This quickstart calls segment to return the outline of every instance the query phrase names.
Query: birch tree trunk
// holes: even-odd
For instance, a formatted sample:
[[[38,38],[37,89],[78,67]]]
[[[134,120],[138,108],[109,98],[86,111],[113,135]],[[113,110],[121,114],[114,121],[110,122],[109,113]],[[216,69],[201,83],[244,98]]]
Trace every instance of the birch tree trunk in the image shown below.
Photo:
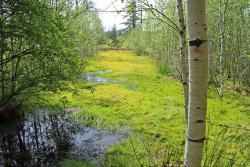
[[[185,103],[184,105],[185,109],[185,113],[186,123],[188,123],[188,101],[189,96],[188,83],[188,61],[187,56],[186,37],[186,28],[183,11],[183,4],[182,0],[176,0],[177,9],[179,20],[179,26],[180,32],[179,30],[180,44],[180,63],[181,77],[181,81],[183,86],[184,94],[184,99]]]
[[[220,19],[221,17],[220,34],[220,48],[219,65],[219,77],[220,87],[219,92],[220,96],[223,96],[224,90],[224,64],[225,48],[225,36],[226,22],[226,18],[227,6],[228,0],[224,0],[219,3],[222,3],[222,9]]]
[[[184,167],[199,167],[201,166],[203,147],[205,138],[206,122],[207,98],[207,87],[208,65],[208,49],[207,34],[205,4],[205,0],[187,0],[187,17],[188,35],[188,39],[189,47],[188,45],[189,61],[189,94],[188,117],[188,122],[186,142],[185,148]]]

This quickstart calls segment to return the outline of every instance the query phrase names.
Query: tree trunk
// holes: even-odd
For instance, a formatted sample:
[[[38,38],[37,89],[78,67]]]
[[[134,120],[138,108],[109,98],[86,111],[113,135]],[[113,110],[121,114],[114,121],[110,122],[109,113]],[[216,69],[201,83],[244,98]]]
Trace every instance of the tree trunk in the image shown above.
[[[189,44],[188,48],[189,52],[189,94],[188,117],[188,122],[186,142],[185,151],[185,157],[184,166],[189,167],[199,167],[201,166],[203,147],[205,138],[206,122],[207,98],[207,87],[208,65],[208,49],[207,34],[205,4],[205,0],[187,0],[187,14],[188,36],[188,40]]]
[[[136,28],[137,14],[137,10],[136,12],[137,8],[136,0],[133,0],[132,3],[132,12],[133,10],[132,17],[132,29],[135,29]]]
[[[220,48],[219,65],[220,65],[219,68],[219,77],[220,87],[219,92],[220,96],[223,96],[224,90],[224,63],[223,59],[224,61],[225,47],[225,34],[226,22],[227,2],[228,4],[227,0],[224,0],[220,3],[222,3],[222,10],[220,18],[221,18],[220,33]]]
[[[188,87],[188,62],[187,55],[186,38],[186,28],[183,11],[183,4],[182,0],[178,0],[176,1],[178,12],[179,22],[179,26],[180,32],[179,30],[180,44],[180,64],[181,76],[181,80],[183,87],[184,93],[184,97],[185,105],[184,103],[185,109],[185,113],[186,123],[188,123],[188,97],[189,92]]]

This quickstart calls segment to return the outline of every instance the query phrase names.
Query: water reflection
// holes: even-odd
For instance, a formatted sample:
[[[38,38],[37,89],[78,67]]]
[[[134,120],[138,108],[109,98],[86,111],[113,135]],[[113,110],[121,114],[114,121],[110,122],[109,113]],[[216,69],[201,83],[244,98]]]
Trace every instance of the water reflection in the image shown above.
[[[85,73],[83,76],[83,80],[87,82],[89,82],[101,84],[105,84],[115,82],[109,78],[101,76],[97,76],[96,74],[92,73]]]
[[[98,74],[102,74],[114,72],[113,71],[108,69],[106,70],[101,70],[94,72],[89,72],[82,75],[82,77],[84,81],[93,83],[102,84],[117,83],[122,82],[126,80],[127,79],[123,78],[114,79],[102,76],[98,76]]]
[[[60,113],[49,114],[47,111],[43,110],[26,116],[24,120],[19,123],[12,125],[0,125],[0,160],[3,166],[42,166],[54,166],[59,161],[66,158],[69,159],[76,159],[81,160],[85,159],[90,160],[96,160],[101,156],[106,148],[112,145],[122,138],[123,134],[114,134],[109,132],[82,126],[72,119],[68,114],[60,112]]]

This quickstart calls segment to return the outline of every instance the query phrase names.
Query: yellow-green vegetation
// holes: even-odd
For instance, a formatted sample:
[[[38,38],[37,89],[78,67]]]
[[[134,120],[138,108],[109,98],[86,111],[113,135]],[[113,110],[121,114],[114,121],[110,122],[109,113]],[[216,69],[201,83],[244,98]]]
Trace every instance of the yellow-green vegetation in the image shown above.
[[[137,56],[129,51],[103,51],[89,61],[86,72],[97,72],[96,75],[102,76],[117,81],[105,84],[87,83],[82,80],[72,86],[76,93],[72,94],[63,92],[55,97],[46,98],[50,101],[59,101],[63,97],[68,101],[67,106],[81,106],[81,111],[76,114],[81,119],[84,124],[113,131],[121,131],[125,129],[130,129],[132,134],[107,151],[105,166],[162,166],[173,161],[182,160],[182,156],[185,142],[185,129],[186,127],[184,114],[182,86],[178,80],[170,77],[161,75],[158,71],[152,59],[148,56]],[[246,127],[248,123],[250,108],[250,98],[230,92],[226,92],[222,101],[214,91],[209,90],[208,101],[208,120],[216,124],[229,125],[232,127]],[[222,127],[209,124],[209,138],[212,142],[217,139],[217,135],[220,131]],[[112,72],[102,73],[97,73],[101,70],[112,70]],[[234,152],[238,149],[233,146],[229,151]],[[234,133],[232,129],[229,133],[232,135]],[[238,139],[241,141],[246,139]]]

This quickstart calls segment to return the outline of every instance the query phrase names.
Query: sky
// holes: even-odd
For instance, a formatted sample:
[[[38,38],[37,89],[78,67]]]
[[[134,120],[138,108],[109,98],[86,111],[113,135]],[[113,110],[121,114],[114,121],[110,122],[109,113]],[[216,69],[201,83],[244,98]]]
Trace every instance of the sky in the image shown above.
[[[111,30],[115,24],[117,29],[121,29],[125,27],[124,26],[122,23],[124,22],[124,20],[121,12],[119,15],[117,12],[99,12],[99,16],[102,22],[105,29],[106,30]],[[122,0],[93,0],[98,11],[101,10],[110,11],[114,11],[121,10],[124,8],[125,4],[120,1]]]

